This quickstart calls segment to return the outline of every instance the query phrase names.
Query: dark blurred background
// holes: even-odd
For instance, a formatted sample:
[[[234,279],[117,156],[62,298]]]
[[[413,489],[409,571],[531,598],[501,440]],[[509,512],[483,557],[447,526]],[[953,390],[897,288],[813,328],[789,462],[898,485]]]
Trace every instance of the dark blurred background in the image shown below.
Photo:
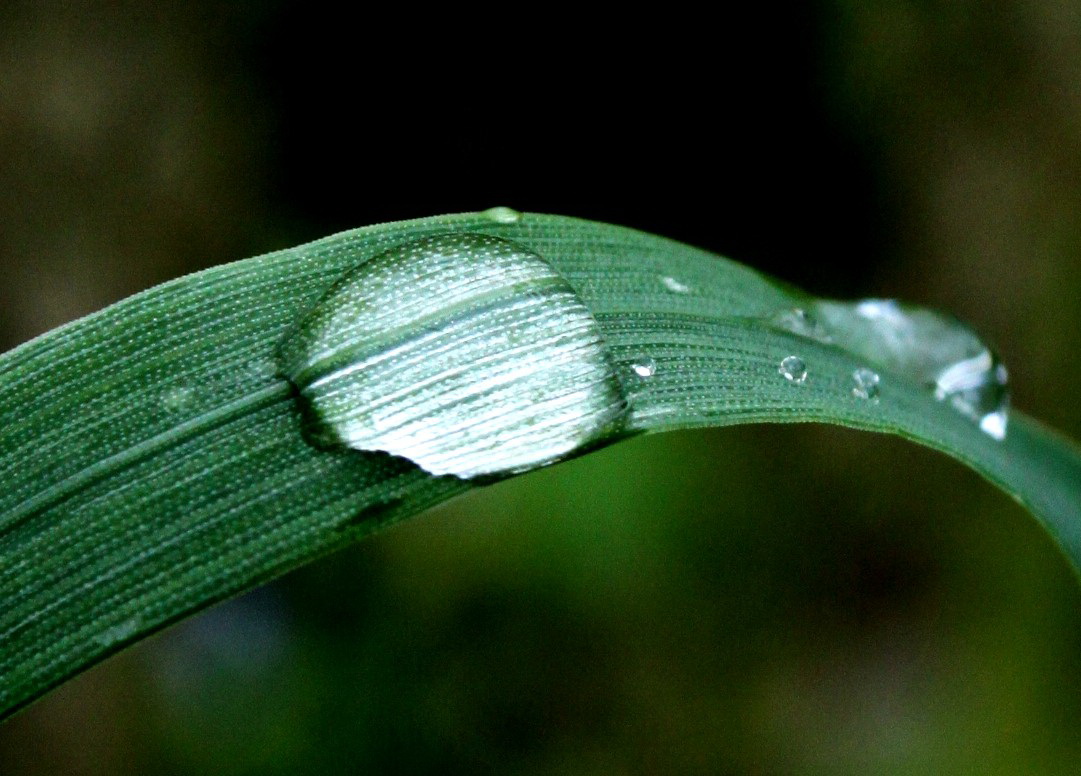
[[[663,7],[587,20],[584,11],[536,5],[471,12],[374,7],[348,12],[294,3],[4,3],[0,9],[0,342],[4,348],[177,275],[370,223],[501,205],[621,223],[698,244],[826,296],[894,296],[954,311],[997,344],[1011,370],[1016,405],[1081,439],[1077,370],[1081,304],[1081,5],[1070,0],[822,0],[713,7],[710,19]],[[517,774],[1075,774],[1081,759],[1081,588],[1051,543],[1017,505],[952,460],[894,439],[817,426],[741,428],[641,438],[474,493],[163,632],[75,679],[0,728],[0,774],[512,773]]]

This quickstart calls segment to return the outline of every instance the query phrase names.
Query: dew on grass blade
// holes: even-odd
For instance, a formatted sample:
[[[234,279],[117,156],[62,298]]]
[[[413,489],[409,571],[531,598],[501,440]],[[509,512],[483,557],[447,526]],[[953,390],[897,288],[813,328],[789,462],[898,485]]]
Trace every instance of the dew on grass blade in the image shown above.
[[[806,364],[799,356],[791,355],[782,359],[778,368],[778,372],[791,382],[798,384],[805,382],[808,373]]]
[[[561,459],[615,430],[627,408],[621,385],[596,321],[566,281],[542,258],[521,245],[492,236],[466,233],[441,235],[406,243],[376,256],[341,278],[286,336],[279,349],[282,370],[298,390],[316,424],[318,436],[357,450],[383,451],[409,459],[431,473],[469,477],[525,471]]]
[[[832,339],[829,333],[818,318],[803,308],[797,307],[782,311],[774,316],[773,320],[776,325],[793,333],[824,343],[830,343]]]
[[[656,363],[651,357],[638,357],[631,365],[631,370],[637,378],[645,379],[655,376],[657,368]]]
[[[193,403],[195,398],[195,390],[191,387],[187,385],[178,385],[168,389],[161,395],[161,405],[164,410],[171,413],[177,413],[189,409]]]
[[[124,641],[132,637],[137,631],[139,627],[139,622],[137,618],[132,617],[115,624],[107,628],[97,636],[97,641],[103,646],[108,647]]]
[[[690,286],[679,280],[671,276],[662,276],[660,279],[666,289],[674,293],[685,294],[690,292]]]
[[[879,388],[880,376],[874,371],[864,367],[854,370],[852,376],[853,384],[852,393],[855,397],[866,400],[877,401],[879,392]]]
[[[866,359],[874,365],[901,373],[924,385],[934,396],[977,424],[982,431],[999,440],[1006,436],[1009,396],[1007,371],[998,356],[971,328],[950,316],[924,308],[906,305],[887,299],[867,299],[854,303],[824,301],[816,304],[816,311],[831,332],[837,345]]]
[[[521,219],[521,213],[511,208],[503,206],[486,209],[482,214],[491,220],[497,223],[515,223]]]

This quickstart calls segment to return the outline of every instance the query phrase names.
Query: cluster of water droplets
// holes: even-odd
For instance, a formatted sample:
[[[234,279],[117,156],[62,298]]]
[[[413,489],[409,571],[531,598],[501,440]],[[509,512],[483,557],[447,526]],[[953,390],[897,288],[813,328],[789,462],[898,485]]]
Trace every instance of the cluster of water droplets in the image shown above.
[[[933,396],[977,424],[981,430],[999,441],[1006,436],[1009,397],[1007,369],[993,350],[968,326],[946,314],[885,299],[867,299],[853,303],[815,300],[805,308],[794,308],[780,312],[770,319],[774,325],[815,341],[834,345],[865,360],[869,366],[857,368],[852,374],[852,395],[859,399],[878,402],[881,377],[872,367],[876,367],[902,375],[925,387]],[[780,362],[779,372],[792,383],[803,383],[807,378],[807,366],[798,355],[789,355]]]
[[[488,234],[448,233],[404,243],[371,258],[341,278],[284,338],[279,347],[278,368],[293,383],[306,407],[312,441],[404,456],[430,472],[468,478],[522,471],[559,460],[620,431],[630,406],[659,371],[651,355],[638,353],[617,369],[596,320],[564,278],[544,259],[520,244]],[[997,439],[1005,436],[1007,396],[1005,366],[969,328],[947,316],[885,299],[852,303],[817,301],[776,312],[767,322],[809,340],[838,348],[866,362],[850,374],[849,391],[855,400],[878,402],[882,371],[913,379]],[[776,371],[793,386],[804,386],[812,377],[812,368],[797,350],[780,360]],[[164,410],[182,413],[197,399],[190,386],[176,386],[160,397]],[[655,281],[670,294],[688,295],[693,289],[683,278],[658,274]],[[494,208],[480,214],[492,224],[515,224],[523,216],[510,208]]]

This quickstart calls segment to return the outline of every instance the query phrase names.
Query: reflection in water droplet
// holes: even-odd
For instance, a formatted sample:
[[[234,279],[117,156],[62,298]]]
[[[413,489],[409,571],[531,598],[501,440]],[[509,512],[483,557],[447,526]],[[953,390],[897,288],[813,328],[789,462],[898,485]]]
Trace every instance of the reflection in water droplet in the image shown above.
[[[854,310],[856,314],[869,320],[886,320],[895,325],[903,321],[904,316],[897,301],[890,299],[866,299],[856,303]]]
[[[800,384],[806,381],[807,375],[807,368],[805,363],[799,356],[791,355],[784,358],[780,363],[778,370],[780,374],[793,383]]]
[[[108,628],[97,636],[97,641],[103,646],[110,646],[126,640],[134,635],[138,629],[139,623],[137,618],[132,617]]]
[[[640,378],[648,378],[654,376],[656,372],[656,363],[651,357],[643,357],[635,360],[631,367],[632,371]]]
[[[344,276],[283,340],[279,352],[283,372],[296,385],[322,435],[344,446],[367,451],[380,450],[408,458],[432,473],[469,477],[526,470],[555,461],[615,430],[627,408],[621,385],[595,320],[569,285],[547,262],[521,245],[487,235],[447,234],[403,244],[377,256]]]
[[[491,220],[500,223],[514,223],[520,220],[521,213],[508,207],[501,206],[490,208],[482,213]]]
[[[194,389],[189,386],[175,386],[167,390],[162,394],[161,401],[162,408],[169,412],[180,412],[189,408],[194,401],[195,393]]]
[[[661,281],[666,288],[671,292],[683,294],[687,293],[691,290],[689,286],[675,278],[670,276],[662,276]]]
[[[986,433],[996,439],[1004,439],[1006,432],[1009,396],[1007,370],[997,356],[972,329],[950,316],[923,308],[899,304],[896,300],[868,299],[856,303],[818,302],[815,309],[842,347],[867,359],[876,365],[903,373],[927,387],[933,395],[976,423]]]
[[[880,376],[872,370],[865,368],[858,368],[852,373],[853,383],[852,394],[858,398],[868,400],[877,401],[879,392],[879,388]]]
[[[802,308],[792,308],[776,315],[773,320],[778,326],[791,332],[824,343],[830,343],[832,339],[829,333],[816,316]]]

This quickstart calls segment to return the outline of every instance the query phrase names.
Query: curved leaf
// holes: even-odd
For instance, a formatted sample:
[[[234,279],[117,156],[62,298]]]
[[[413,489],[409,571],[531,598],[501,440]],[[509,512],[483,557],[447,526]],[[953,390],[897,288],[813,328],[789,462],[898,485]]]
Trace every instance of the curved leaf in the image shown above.
[[[997,442],[903,374],[882,369],[877,403],[852,396],[852,371],[865,365],[857,354],[770,325],[777,312],[807,302],[801,294],[714,254],[623,228],[553,216],[515,216],[499,211],[387,224],[344,233],[311,244],[215,268],[151,289],[0,355],[0,694],[0,716],[6,716],[73,674],[158,628],[472,487],[476,483],[428,474],[407,461],[382,454],[320,448],[305,442],[303,413],[292,386],[276,373],[275,351],[283,335],[343,273],[397,243],[443,232],[479,232],[514,240],[548,260],[577,292],[597,320],[630,395],[630,432],[755,422],[827,422],[903,436],[942,451],[968,464],[1025,505],[1050,532],[1075,568],[1081,567],[1081,452],[1069,442],[1015,411],[1006,440]],[[795,354],[807,364],[807,379],[797,384],[778,375],[778,363]],[[634,379],[644,359],[652,360],[648,379]]]

